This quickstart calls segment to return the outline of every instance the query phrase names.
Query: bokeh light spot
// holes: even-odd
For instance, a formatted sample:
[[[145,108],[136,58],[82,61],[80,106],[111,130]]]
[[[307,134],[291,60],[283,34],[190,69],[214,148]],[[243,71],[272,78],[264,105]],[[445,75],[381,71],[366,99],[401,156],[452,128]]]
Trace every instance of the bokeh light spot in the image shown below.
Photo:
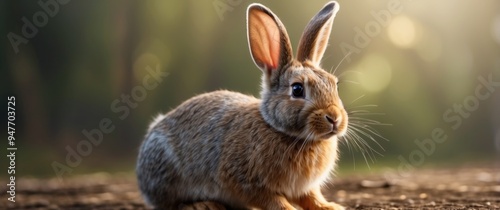
[[[392,43],[399,47],[404,48],[408,48],[412,47],[415,43],[416,35],[416,27],[413,21],[408,18],[409,17],[403,16],[398,16],[393,19],[388,28],[388,34],[390,39]]]
[[[161,64],[160,63],[159,58],[154,54],[147,52],[138,56],[134,63],[133,67],[134,77],[137,82],[140,83],[142,82],[144,78],[148,73],[147,68],[155,69],[157,65]]]
[[[500,44],[500,15],[497,15],[496,18],[494,18],[492,25],[492,29],[491,27],[493,39],[499,44]]]
[[[372,92],[379,92],[386,88],[390,82],[392,77],[392,69],[390,64],[387,59],[379,55],[375,54],[371,54],[362,59],[356,70],[360,72],[360,74],[358,74],[358,78],[361,85],[365,90]]]

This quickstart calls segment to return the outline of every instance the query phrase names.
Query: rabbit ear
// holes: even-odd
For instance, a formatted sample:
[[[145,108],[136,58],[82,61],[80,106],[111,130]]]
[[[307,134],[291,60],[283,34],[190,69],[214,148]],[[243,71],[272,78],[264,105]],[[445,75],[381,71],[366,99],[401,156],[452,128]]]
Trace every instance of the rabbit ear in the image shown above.
[[[315,65],[319,65],[325,51],[329,38],[334,18],[339,9],[338,3],[334,1],[328,3],[321,9],[317,15],[313,17],[306,27],[304,31],[300,40],[298,49],[297,54],[297,59],[302,62],[307,60],[311,61]]]
[[[271,74],[273,70],[276,70],[288,63],[292,61],[292,52],[290,42],[286,30],[281,22],[276,15],[273,14],[269,9],[262,5],[254,3],[249,6],[247,12],[247,32],[250,51],[254,62],[261,70],[269,75]]]

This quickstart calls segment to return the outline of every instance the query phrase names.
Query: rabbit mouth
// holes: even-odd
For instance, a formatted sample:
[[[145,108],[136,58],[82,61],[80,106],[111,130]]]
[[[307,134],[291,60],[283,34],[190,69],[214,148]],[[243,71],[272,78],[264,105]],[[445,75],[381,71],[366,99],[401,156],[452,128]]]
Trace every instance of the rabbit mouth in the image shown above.
[[[324,134],[323,133],[323,137],[328,138],[330,138],[334,136],[338,136],[340,133],[339,127],[341,123],[336,121],[334,122],[329,122],[333,124],[327,126],[330,126],[330,130],[328,131]]]
[[[332,137],[337,135],[339,133],[335,130],[333,130],[327,133],[322,135],[322,138],[326,139],[330,139]]]
[[[320,135],[324,138],[330,138],[334,136],[340,137],[344,135],[345,133],[345,128],[344,130],[341,124],[340,124],[337,126],[332,127],[330,131],[325,132],[323,135]]]
[[[324,136],[328,139],[329,139],[337,134],[334,132],[332,132],[327,134]]]

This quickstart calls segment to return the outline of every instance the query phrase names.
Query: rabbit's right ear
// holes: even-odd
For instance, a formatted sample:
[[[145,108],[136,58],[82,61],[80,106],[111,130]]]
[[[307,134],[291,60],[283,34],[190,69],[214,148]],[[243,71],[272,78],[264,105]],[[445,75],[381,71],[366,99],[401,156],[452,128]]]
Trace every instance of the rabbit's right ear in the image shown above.
[[[269,75],[275,70],[276,70],[288,63],[292,61],[292,51],[290,42],[286,30],[281,22],[276,15],[275,15],[266,7],[260,4],[254,3],[249,6],[247,12],[247,32],[250,51],[255,64],[265,73]]]

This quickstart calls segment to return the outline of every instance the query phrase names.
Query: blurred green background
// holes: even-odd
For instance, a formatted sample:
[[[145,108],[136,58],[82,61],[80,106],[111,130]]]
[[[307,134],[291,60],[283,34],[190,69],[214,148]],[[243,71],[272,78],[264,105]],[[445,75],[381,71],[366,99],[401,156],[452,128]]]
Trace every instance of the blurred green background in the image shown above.
[[[258,96],[261,73],[252,62],[247,45],[245,18],[246,8],[251,1],[235,0],[185,1],[144,0],[115,0],[105,1],[95,0],[51,1],[10,0],[0,1],[1,67],[0,97],[5,111],[8,96],[16,96],[16,116],[17,176],[54,176],[53,163],[57,162],[67,166],[75,174],[103,171],[133,171],[138,147],[151,120],[159,113],[167,112],[185,100],[197,94],[219,89],[227,89]],[[377,138],[384,149],[376,149],[384,156],[376,155],[377,161],[367,161],[372,168],[396,168],[401,165],[401,158],[416,163],[415,168],[432,165],[483,164],[500,164],[500,88],[495,82],[487,88],[483,84],[489,80],[500,83],[500,2],[493,0],[478,1],[466,0],[418,0],[375,0],[355,1],[339,0],[341,8],[335,19],[329,46],[323,60],[323,67],[327,69],[336,68],[341,80],[340,95],[348,109],[363,109],[363,105],[378,105],[366,108],[373,113],[386,113],[365,117],[393,125],[373,127],[390,141]],[[278,15],[287,28],[292,44],[296,47],[304,26],[327,1],[264,1],[260,1]],[[82,141],[90,141],[82,132],[99,129],[101,120],[108,118],[115,130],[103,134],[102,143],[93,146],[73,167],[67,164],[68,148],[76,151]],[[360,151],[352,151],[343,143],[340,174],[354,170],[363,171],[368,167]],[[443,143],[426,144],[429,154],[415,142],[430,138],[435,128],[441,128],[447,137]],[[158,83],[156,87],[146,89],[142,81],[158,68],[169,75],[161,80],[149,80]],[[2,164],[6,168],[5,154],[8,141],[2,140]],[[1,111],[0,127],[7,127],[7,112]],[[25,24],[35,25],[36,33]],[[2,131],[2,139],[6,139],[7,134]],[[122,101],[132,94],[129,99],[129,103]],[[379,147],[371,141],[373,148]],[[346,57],[347,50],[353,51]]]

